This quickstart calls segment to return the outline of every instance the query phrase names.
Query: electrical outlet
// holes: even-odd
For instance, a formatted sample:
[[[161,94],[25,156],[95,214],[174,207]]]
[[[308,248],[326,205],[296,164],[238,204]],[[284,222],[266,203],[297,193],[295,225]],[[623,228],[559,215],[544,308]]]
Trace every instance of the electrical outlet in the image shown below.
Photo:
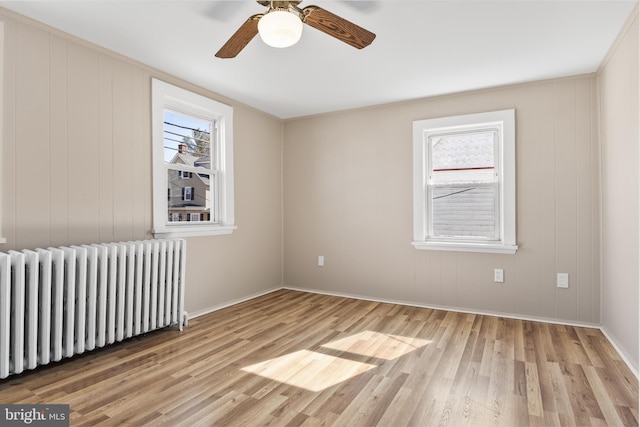
[[[318,256],[318,266],[323,267],[324,265],[324,256]]]
[[[494,269],[494,282],[501,283],[505,282],[504,281],[504,270],[502,269]]]
[[[560,288],[569,288],[569,274],[565,273],[558,273],[557,276],[557,287]]]

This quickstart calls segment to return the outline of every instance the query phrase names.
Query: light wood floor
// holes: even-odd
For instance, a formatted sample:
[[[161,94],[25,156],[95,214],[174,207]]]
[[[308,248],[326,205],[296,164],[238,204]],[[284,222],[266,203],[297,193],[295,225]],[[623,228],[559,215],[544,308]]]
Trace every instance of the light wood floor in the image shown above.
[[[51,366],[0,381],[0,403],[70,403],[71,425],[266,426],[332,425],[337,426],[603,426],[638,425],[638,382],[599,330],[426,309],[283,290],[195,319],[184,331],[163,330]]]

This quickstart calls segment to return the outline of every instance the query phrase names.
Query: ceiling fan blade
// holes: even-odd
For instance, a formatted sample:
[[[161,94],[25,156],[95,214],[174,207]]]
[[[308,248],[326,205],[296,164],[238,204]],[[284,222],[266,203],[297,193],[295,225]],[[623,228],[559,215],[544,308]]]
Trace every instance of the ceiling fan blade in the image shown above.
[[[257,14],[248,18],[240,27],[220,49],[215,55],[217,58],[232,58],[238,55],[242,50],[258,33],[258,21],[264,14]]]
[[[303,21],[313,27],[346,43],[356,48],[361,49],[371,44],[377,35],[353,23],[330,12],[317,6],[308,6],[303,9],[304,15]]]

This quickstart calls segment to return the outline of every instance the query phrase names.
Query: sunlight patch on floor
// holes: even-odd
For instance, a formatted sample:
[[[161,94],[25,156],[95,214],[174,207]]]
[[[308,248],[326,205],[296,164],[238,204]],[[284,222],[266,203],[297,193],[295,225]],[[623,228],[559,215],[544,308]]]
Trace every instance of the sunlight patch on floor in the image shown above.
[[[308,350],[303,350],[242,368],[243,371],[251,373],[274,380],[311,391],[318,392],[376,367],[376,365],[359,362]]]
[[[345,338],[333,341],[323,345],[321,347],[358,354],[364,356],[388,360],[393,360],[428,344],[431,341],[416,338],[412,338],[391,334],[387,334],[371,331],[364,331]]]
[[[302,350],[244,367],[242,371],[250,373],[314,392],[318,392],[347,380],[379,366],[382,360],[392,360],[405,355],[427,344],[431,341],[371,331],[365,331],[324,344],[317,351],[307,350]]]

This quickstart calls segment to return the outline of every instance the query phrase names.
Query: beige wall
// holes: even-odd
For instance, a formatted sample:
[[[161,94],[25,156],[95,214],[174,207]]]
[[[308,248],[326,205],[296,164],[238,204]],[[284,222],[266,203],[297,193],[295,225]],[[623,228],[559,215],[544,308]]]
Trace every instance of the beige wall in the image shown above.
[[[235,191],[237,231],[231,235],[188,239],[186,309],[193,313],[282,286],[281,121],[265,114],[229,101],[111,53],[0,9],[0,18],[5,24],[5,82],[3,148],[3,233],[7,240],[0,250],[18,249],[151,238],[152,217],[150,90],[152,76],[234,105]]]
[[[638,313],[639,297],[639,221],[640,169],[639,130],[640,116],[638,104],[639,96],[639,74],[638,69],[639,53],[638,8],[625,28],[601,68],[599,74],[602,162],[602,245],[603,329],[635,368],[637,373],[639,365],[638,355],[639,321]]]
[[[284,134],[284,286],[437,306],[598,324],[601,320],[600,308],[598,143],[595,75],[586,75],[360,110],[287,121]],[[415,250],[412,246],[412,120],[505,109],[516,108],[517,146],[517,237],[520,248],[516,255],[506,255]],[[570,273],[570,289],[558,289],[555,285],[557,272]],[[493,268],[504,268],[505,283],[493,283]],[[325,267],[317,267],[318,255],[325,256]]]
[[[189,238],[187,309],[194,314],[271,289],[285,286],[420,304],[597,324],[602,320],[610,336],[637,367],[638,327],[638,41],[637,18],[600,73],[602,132],[602,234],[603,287],[600,282],[600,163],[597,120],[597,86],[594,74],[287,121],[281,121],[0,9],[0,18],[5,25],[3,164],[3,233],[8,239],[0,250],[149,238],[151,225],[150,77],[156,77],[234,105],[236,230],[231,236]],[[411,126],[413,120],[502,109],[517,109],[517,226],[519,250],[516,255],[418,251],[411,246],[412,227]],[[555,288],[555,273],[570,273],[570,289]],[[505,269],[505,284],[492,283],[493,268]],[[317,267],[317,255],[325,256],[325,267]],[[602,291],[604,310],[600,313]]]

